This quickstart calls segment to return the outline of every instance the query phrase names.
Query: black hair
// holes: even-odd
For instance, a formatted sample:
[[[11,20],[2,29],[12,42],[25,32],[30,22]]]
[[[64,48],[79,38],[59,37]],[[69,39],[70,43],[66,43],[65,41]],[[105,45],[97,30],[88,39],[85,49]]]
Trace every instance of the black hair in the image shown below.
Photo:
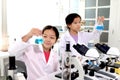
[[[42,35],[43,34],[45,30],[51,29],[55,32],[56,40],[59,38],[59,34],[58,30],[55,26],[49,25],[48,25],[44,27],[42,31]]]
[[[69,29],[68,25],[69,25],[73,22],[75,18],[79,17],[81,20],[81,16],[79,14],[75,13],[70,13],[70,14],[66,16],[65,21],[67,25],[68,30]]]

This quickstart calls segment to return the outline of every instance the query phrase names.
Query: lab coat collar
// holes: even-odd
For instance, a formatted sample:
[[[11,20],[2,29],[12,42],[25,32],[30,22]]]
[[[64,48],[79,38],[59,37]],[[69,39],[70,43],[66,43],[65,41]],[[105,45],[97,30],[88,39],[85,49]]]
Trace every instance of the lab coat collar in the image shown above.
[[[47,65],[49,65],[51,61],[52,58],[54,58],[54,54],[56,54],[57,53],[55,49],[53,48],[51,48],[51,49],[48,62],[47,61]],[[43,55],[44,53],[42,45],[39,45],[39,50],[40,50]],[[44,56],[44,58],[45,63],[46,61]]]
[[[67,40],[72,42],[75,43],[77,43],[75,41],[70,34],[69,30],[67,30],[66,33],[66,38]]]
[[[43,46],[42,45],[38,45],[37,44],[38,48],[37,50],[42,53],[44,53],[43,48]],[[53,49],[52,47],[50,52],[55,52],[54,47]]]

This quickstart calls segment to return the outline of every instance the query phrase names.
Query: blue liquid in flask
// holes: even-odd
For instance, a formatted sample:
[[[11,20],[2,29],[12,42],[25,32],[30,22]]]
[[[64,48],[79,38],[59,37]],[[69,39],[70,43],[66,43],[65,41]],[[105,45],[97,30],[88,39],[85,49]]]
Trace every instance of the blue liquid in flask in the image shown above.
[[[39,37],[35,39],[35,43],[38,44],[43,44],[44,41],[42,37]]]

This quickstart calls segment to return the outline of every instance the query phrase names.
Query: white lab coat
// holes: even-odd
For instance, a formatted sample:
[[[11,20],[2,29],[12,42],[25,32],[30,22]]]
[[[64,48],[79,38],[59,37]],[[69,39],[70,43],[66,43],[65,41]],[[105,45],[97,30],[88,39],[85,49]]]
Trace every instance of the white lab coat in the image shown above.
[[[58,56],[55,50],[52,49],[50,53],[49,59],[47,64],[45,58],[43,51],[43,49],[41,45],[35,45],[27,43],[21,41],[21,42],[14,43],[16,44],[9,47],[9,51],[8,51],[11,55],[15,55],[17,59],[21,60],[25,62],[27,68],[27,72],[28,76],[27,80],[36,80],[41,77],[46,76],[49,74],[50,74],[58,70],[59,70],[59,65]]]
[[[73,45],[79,43],[79,44],[83,44],[87,46],[89,41],[92,40],[99,38],[99,37],[101,33],[101,31],[96,30],[92,32],[81,32],[83,31],[78,32],[78,42],[76,43],[75,41],[71,36],[69,32],[70,31],[66,31],[63,35],[62,34],[60,39],[59,42],[59,46],[60,48],[59,49],[64,49],[65,51],[66,45],[66,41],[70,41],[70,49],[72,52],[72,54],[80,57],[82,56],[73,48]],[[61,51],[62,50],[60,50],[60,51]]]

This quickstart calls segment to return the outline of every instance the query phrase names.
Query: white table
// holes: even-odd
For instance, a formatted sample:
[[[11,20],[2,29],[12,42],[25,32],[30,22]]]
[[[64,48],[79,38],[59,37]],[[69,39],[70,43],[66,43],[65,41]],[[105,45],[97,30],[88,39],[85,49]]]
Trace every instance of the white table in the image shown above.
[[[5,59],[7,59],[9,57],[9,53],[7,52],[0,52],[0,76],[4,76],[5,66],[4,58]]]

